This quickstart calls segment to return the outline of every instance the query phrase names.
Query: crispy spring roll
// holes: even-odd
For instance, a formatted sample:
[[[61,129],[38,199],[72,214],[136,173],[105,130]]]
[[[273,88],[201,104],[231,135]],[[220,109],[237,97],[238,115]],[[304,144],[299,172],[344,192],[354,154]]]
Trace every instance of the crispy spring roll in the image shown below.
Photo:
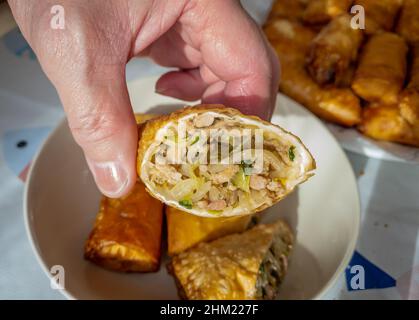
[[[395,142],[419,147],[419,127],[415,127],[409,124],[401,115],[398,105],[393,105],[373,104],[364,108],[362,122],[359,127],[360,131],[364,134],[374,139],[379,140]]]
[[[281,63],[282,73],[279,89],[284,93],[300,103],[320,117],[332,122],[346,126],[352,126],[358,124],[361,118],[361,109],[359,100],[350,89],[332,88],[322,88],[310,78],[304,67],[311,41],[314,39],[315,35],[310,29],[305,27],[299,23],[282,19],[265,27],[265,31],[271,43],[276,51]]]
[[[229,218],[220,218],[216,219],[201,217],[184,212],[166,205],[167,235],[168,233],[168,255],[173,256],[197,245],[198,243],[211,241],[224,236],[235,233],[240,233],[244,231],[252,224],[254,216],[249,215]]]
[[[304,22],[311,24],[324,24],[328,22],[335,17],[347,12],[353,0],[309,0],[306,8],[303,14],[303,18]]]
[[[145,124],[139,144],[137,166],[138,174],[151,194],[168,205],[199,216],[208,217],[222,217],[237,216],[256,213],[278,202],[295,189],[295,187],[312,176],[315,168],[315,161],[299,138],[277,126],[253,116],[244,115],[237,110],[220,105],[202,105],[182,109],[169,115],[150,120]]]
[[[313,41],[311,49],[308,58],[308,70],[310,74],[317,83],[321,85],[332,83],[336,85],[343,82],[352,63],[356,61],[363,38],[363,32],[359,29],[352,29],[350,23],[352,18],[348,14],[344,14],[333,19],[316,37]]]
[[[174,257],[168,266],[169,271],[174,277],[181,299],[198,300],[266,300],[275,299],[288,269],[288,261],[293,245],[293,235],[288,225],[281,221],[268,225],[259,225],[241,234],[230,235],[216,240],[210,243],[202,243],[195,247]]]
[[[268,19],[269,22],[278,18],[286,18],[292,20],[299,20],[302,18],[304,10],[306,6],[306,0],[276,0],[273,5],[270,13]]]
[[[401,35],[409,44],[419,43],[419,0],[404,0],[402,9],[397,28],[397,33]]]
[[[162,224],[163,204],[149,195],[146,191],[144,186],[141,182],[137,182],[133,190],[128,196],[118,199],[111,199],[103,196],[100,206],[100,210],[96,218],[94,227],[85,245],[85,258],[101,266],[112,270],[124,272],[153,272],[159,270]]]
[[[357,5],[361,5],[365,10],[365,32],[369,35],[374,34],[380,31],[390,31],[392,30],[399,11],[402,5],[403,0],[356,0],[354,4]]]
[[[393,33],[383,32],[372,36],[365,46],[360,58],[359,64],[354,77],[352,88],[359,96],[368,101],[373,102],[380,102],[386,104],[393,104],[397,103],[399,94],[403,86],[406,74],[407,54],[408,48],[403,38]]]
[[[407,87],[402,93],[400,99],[400,108],[402,116],[413,126],[419,126],[419,42],[412,47],[411,53],[412,63],[410,70],[410,79]]]

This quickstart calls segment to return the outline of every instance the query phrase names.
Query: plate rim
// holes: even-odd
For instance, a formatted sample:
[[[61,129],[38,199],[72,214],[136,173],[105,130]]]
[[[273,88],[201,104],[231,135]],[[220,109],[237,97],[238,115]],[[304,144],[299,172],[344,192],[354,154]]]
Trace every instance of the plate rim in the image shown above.
[[[340,276],[346,268],[356,248],[360,232],[361,222],[361,206],[359,190],[354,170],[338,139],[334,136],[330,130],[320,119],[310,112],[300,104],[282,93],[278,93],[277,98],[285,99],[298,107],[304,113],[308,114],[318,125],[322,126],[334,141],[342,155],[346,165],[348,166],[352,174],[352,178],[356,191],[355,193],[354,204],[357,210],[354,213],[354,234],[339,265],[331,277],[319,291],[310,300],[319,300],[336,284]],[[43,142],[37,151],[32,161],[28,174],[28,178],[25,184],[23,195],[23,209],[25,230],[32,250],[34,253],[37,261],[49,280],[52,281],[53,277],[40,253],[41,251],[37,246],[35,240],[37,240],[33,229],[30,223],[29,192],[33,183],[33,173],[35,169],[39,164],[40,158],[45,149],[46,145],[49,144],[56,134],[67,122],[65,115]],[[65,289],[57,290],[66,298],[70,300],[78,299]],[[145,81],[154,81],[158,77],[145,77],[136,79],[130,82]],[[280,112],[280,108],[277,99],[276,112]]]

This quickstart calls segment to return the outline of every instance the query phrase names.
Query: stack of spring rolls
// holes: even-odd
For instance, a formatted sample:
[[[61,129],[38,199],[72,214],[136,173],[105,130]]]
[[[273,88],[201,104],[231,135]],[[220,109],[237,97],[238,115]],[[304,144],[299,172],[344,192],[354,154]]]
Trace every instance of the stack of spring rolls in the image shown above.
[[[419,0],[277,0],[274,4],[270,15],[264,28],[265,33],[279,56],[282,68],[282,77],[279,89],[323,119],[347,127],[355,127],[362,133],[374,139],[394,142],[419,147]],[[365,19],[359,19],[364,11]]]
[[[219,105],[202,105],[182,109],[168,116],[136,115],[139,126],[138,168],[139,180],[129,195],[119,199],[102,198],[95,223],[85,246],[85,258],[104,268],[121,272],[154,272],[159,270],[162,252],[162,234],[167,235],[169,261],[168,270],[173,276],[181,298],[186,299],[275,299],[286,273],[294,240],[292,232],[286,223],[280,220],[270,224],[259,224],[260,212],[278,202],[311,176],[315,167],[314,159],[299,138],[279,127],[252,116],[245,116],[235,109]],[[214,143],[217,150],[225,149],[229,155],[235,155],[237,151],[233,139],[222,140],[231,132],[241,132],[251,133],[240,137],[241,162],[204,162],[202,156],[211,158]],[[179,151],[183,147],[187,148],[184,155],[196,156],[191,158],[182,158],[182,163],[173,162],[171,150]],[[166,217],[167,232],[162,231],[164,212]],[[256,131],[262,135],[261,144],[257,144]],[[259,168],[256,164],[258,156],[262,156]],[[180,134],[179,128],[185,128],[184,134]],[[207,152],[197,157],[197,150],[202,153]]]

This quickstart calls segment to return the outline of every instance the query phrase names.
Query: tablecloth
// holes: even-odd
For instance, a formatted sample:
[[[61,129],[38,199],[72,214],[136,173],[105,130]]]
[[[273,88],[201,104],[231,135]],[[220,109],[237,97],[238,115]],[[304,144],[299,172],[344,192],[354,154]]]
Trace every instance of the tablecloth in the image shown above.
[[[0,39],[0,222],[0,299],[64,299],[60,292],[51,288],[49,280],[38,264],[32,251],[25,231],[23,219],[23,191],[27,171],[34,154],[48,134],[64,115],[56,92],[43,73],[33,53],[16,28]],[[330,290],[325,295],[323,299],[419,299],[419,166],[378,160],[347,152],[357,178],[362,207],[362,224],[356,251],[349,266]],[[165,69],[156,66],[146,59],[133,59],[126,68],[128,81],[137,77],[161,74]],[[261,23],[269,9],[271,1],[254,1],[250,0],[243,3],[256,20]],[[361,275],[359,267],[362,269],[363,281],[358,277]]]

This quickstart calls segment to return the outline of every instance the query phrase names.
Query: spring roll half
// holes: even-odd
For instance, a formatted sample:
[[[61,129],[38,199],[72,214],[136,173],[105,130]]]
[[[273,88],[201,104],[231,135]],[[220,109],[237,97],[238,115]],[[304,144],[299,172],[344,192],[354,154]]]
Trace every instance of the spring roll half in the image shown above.
[[[166,206],[167,236],[168,234],[168,254],[171,256],[178,254],[202,242],[208,242],[230,234],[239,233],[244,231],[254,223],[256,216],[249,215],[225,218],[211,218],[201,217],[184,212],[170,206]]]
[[[315,168],[314,159],[299,138],[277,126],[253,116],[242,115],[238,110],[220,105],[201,105],[182,109],[170,115],[148,121],[144,127],[139,145],[137,167],[138,173],[151,195],[168,205],[199,216],[208,217],[223,217],[253,214],[273,205],[292,191],[296,186],[309,178]]]
[[[365,46],[361,55],[358,67],[356,71],[352,85],[352,89],[361,97],[366,100],[372,102],[380,102],[384,104],[396,104],[398,100],[398,96],[403,86],[406,74],[407,54],[408,48],[403,38],[393,33],[383,32],[372,36]]]
[[[419,147],[419,127],[410,125],[406,119],[401,116],[399,108],[397,104],[393,105],[384,105],[375,103],[364,108],[362,122],[359,127],[360,131],[364,134],[374,139],[399,143]]]
[[[328,22],[335,17],[347,12],[353,0],[309,0],[306,8],[303,14],[303,18],[304,22],[311,24],[324,24]]]
[[[351,66],[352,63],[356,61],[363,38],[363,32],[359,29],[355,29],[351,28],[351,15],[344,14],[335,18],[317,35],[312,44],[308,57],[308,63],[307,65],[309,73],[316,82],[321,85],[333,83],[335,84],[343,83]]]
[[[397,27],[397,33],[401,35],[409,44],[419,43],[419,0],[404,0],[403,6]]]
[[[210,243],[202,243],[195,247],[174,257],[168,266],[169,271],[174,277],[181,299],[198,300],[268,300],[275,299],[288,268],[288,260],[293,246],[293,235],[287,224],[281,221],[267,225],[261,224],[243,233],[231,235],[218,239]]]
[[[369,35],[377,33],[383,31],[390,31],[392,30],[399,11],[402,5],[403,0],[356,0],[354,4],[359,5],[363,7],[365,12],[365,32]]]
[[[411,125],[415,126],[419,126],[419,43],[418,43],[414,45],[413,44],[411,52],[412,64],[410,70],[410,79],[407,87],[402,93],[400,99],[400,108],[401,114]]]
[[[151,272],[159,270],[162,224],[163,204],[149,195],[146,191],[143,183],[137,182],[134,188],[128,196],[118,199],[114,199],[103,197],[100,206],[100,210],[96,218],[95,224],[85,245],[85,258],[105,268],[123,272]]]

